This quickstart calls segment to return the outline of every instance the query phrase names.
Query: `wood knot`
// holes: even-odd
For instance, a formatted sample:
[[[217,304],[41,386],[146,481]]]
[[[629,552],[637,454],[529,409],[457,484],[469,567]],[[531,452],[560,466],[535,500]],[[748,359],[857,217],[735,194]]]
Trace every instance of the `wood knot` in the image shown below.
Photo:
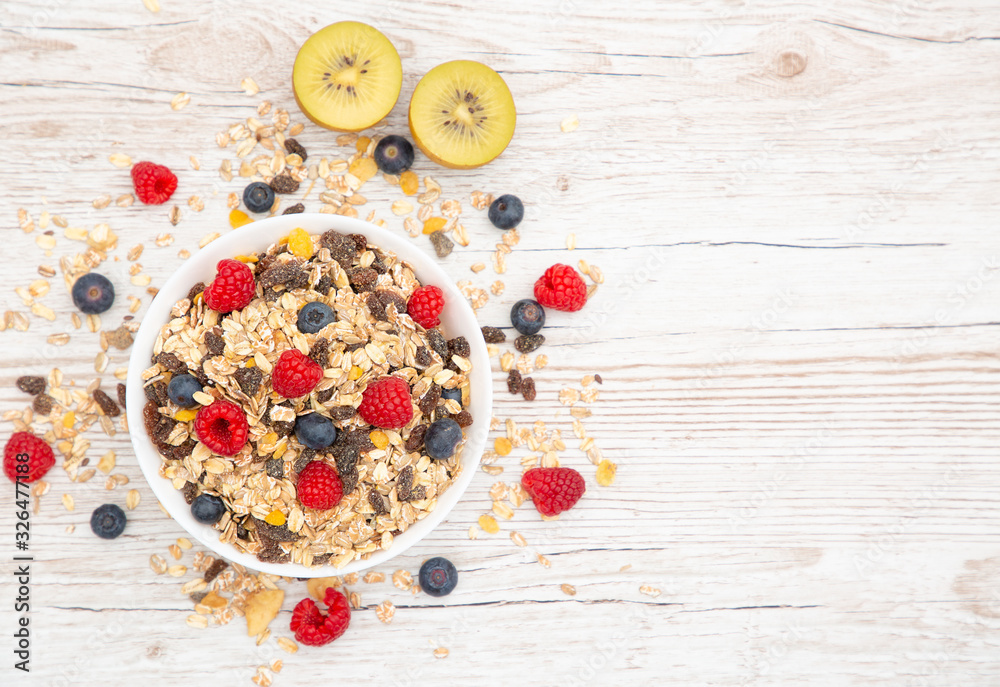
[[[796,51],[788,50],[779,54],[774,63],[774,71],[780,76],[786,78],[791,78],[801,73],[806,68],[807,60],[805,56]]]

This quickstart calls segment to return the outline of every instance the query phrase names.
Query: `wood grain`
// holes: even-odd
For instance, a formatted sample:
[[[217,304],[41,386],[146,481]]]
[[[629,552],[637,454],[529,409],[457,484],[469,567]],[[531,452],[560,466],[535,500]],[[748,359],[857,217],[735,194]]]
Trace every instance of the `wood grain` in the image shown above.
[[[379,585],[356,585],[365,606],[337,644],[288,656],[244,636],[240,623],[198,631],[183,623],[191,608],[176,579],[154,576],[147,563],[183,533],[158,510],[123,437],[93,436],[92,457],[111,449],[144,498],[119,541],[99,544],[86,527],[91,508],[125,494],[69,483],[60,471],[33,524],[33,674],[26,678],[5,667],[4,685],[129,685],[146,678],[172,684],[248,684],[256,666],[280,656],[286,665],[274,684],[314,684],[334,676],[347,684],[703,685],[1000,685],[1000,514],[1000,413],[998,196],[1000,12],[994,3],[729,2],[548,2],[380,1],[346,9],[310,0],[249,8],[245,3],[166,0],[154,15],[138,0],[117,5],[32,1],[5,5],[0,42],[6,256],[0,311],[26,309],[12,289],[36,279],[36,267],[80,250],[59,234],[51,257],[18,228],[17,209],[63,215],[75,227],[107,221],[120,236],[121,262],[106,267],[126,284],[124,251],[144,242],[143,268],[160,284],[202,236],[225,226],[225,196],[242,184],[219,180],[215,135],[268,99],[302,121],[291,97],[289,72],[298,44],[324,24],[347,17],[376,24],[395,42],[404,62],[404,86],[388,129],[405,132],[405,104],[421,74],[442,61],[464,57],[486,61],[503,73],[518,101],[518,131],[507,153],[486,168],[460,173],[417,162],[463,205],[472,243],[443,261],[451,276],[489,289],[492,269],[473,276],[469,264],[488,260],[499,234],[467,202],[471,190],[517,193],[528,206],[522,240],[509,257],[505,291],[479,313],[484,324],[504,324],[508,308],[552,262],[584,259],[602,269],[607,279],[583,312],[550,315],[538,401],[529,405],[508,395],[497,371],[495,416],[529,424],[539,418],[571,437],[571,418],[556,394],[596,371],[606,380],[585,426],[619,470],[615,486],[601,489],[574,439],[562,460],[588,475],[588,496],[559,522],[544,522],[523,507],[499,535],[468,541],[465,531],[489,506],[490,476],[481,473],[443,526],[385,570],[416,569],[428,555],[446,555],[463,571],[461,585],[444,602]],[[58,366],[80,386],[91,381],[98,336],[69,329],[70,300],[55,279],[43,302],[58,313],[55,323],[32,318],[29,332],[3,331],[0,411],[25,407],[12,379]],[[116,151],[180,170],[182,221],[172,228],[165,207],[92,208],[95,196],[129,192],[128,175],[107,161]],[[376,213],[402,232],[389,185],[371,182],[364,191]],[[309,126],[299,138],[313,156],[339,157],[333,134]],[[305,584],[293,581],[273,630],[282,635]],[[388,598],[399,608],[392,625],[379,624],[371,608]],[[0,496],[4,532],[13,531],[11,495]],[[48,334],[70,330],[69,347],[45,346]],[[263,89],[255,98],[243,94],[239,81],[250,75]],[[191,93],[191,105],[176,113],[168,103],[180,91]],[[559,122],[574,113],[582,124],[574,133],[560,133]],[[517,453],[504,461],[506,482],[519,476]],[[191,194],[205,198],[206,209],[194,214],[184,203]],[[114,327],[125,313],[122,298],[104,322]],[[161,231],[177,236],[168,249],[151,245]],[[3,636],[16,621],[3,599]],[[517,549],[506,536],[521,531],[530,547]],[[75,495],[74,513],[58,504],[62,492]],[[566,233],[577,234],[577,251],[565,251]],[[125,364],[127,353],[116,353],[108,373]],[[662,590],[655,599],[638,591],[643,584]],[[434,659],[434,645],[450,649],[447,660]]]

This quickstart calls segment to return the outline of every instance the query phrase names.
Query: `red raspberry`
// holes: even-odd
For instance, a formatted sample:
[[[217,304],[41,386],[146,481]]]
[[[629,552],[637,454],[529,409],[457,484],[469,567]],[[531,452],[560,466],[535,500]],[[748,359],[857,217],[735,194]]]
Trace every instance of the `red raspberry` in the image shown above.
[[[226,400],[220,399],[207,406],[200,407],[194,421],[194,430],[199,439],[215,453],[226,456],[236,455],[247,444],[249,427],[244,411],[236,404]]]
[[[337,505],[341,500],[343,493],[342,484],[336,471],[330,466],[322,461],[316,460],[308,464],[299,474],[296,490],[299,501],[306,507],[318,510],[327,510]]]
[[[323,377],[323,368],[313,360],[296,349],[289,349],[282,353],[272,372],[272,389],[285,398],[296,398],[307,395],[316,387]]]
[[[424,286],[416,289],[411,296],[407,304],[407,311],[415,322],[426,329],[434,328],[440,324],[439,316],[443,309],[445,304],[443,292],[438,286]]]
[[[358,412],[366,422],[377,427],[395,429],[401,428],[410,422],[413,416],[413,411],[409,386],[406,381],[398,377],[389,376],[380,379],[368,385],[363,394],[362,402],[358,408]]]
[[[167,167],[146,161],[135,163],[131,170],[131,175],[136,194],[143,203],[157,205],[165,203],[172,195],[176,189],[178,182],[177,178]]]
[[[572,312],[580,310],[585,305],[587,297],[587,288],[583,280],[573,267],[562,264],[557,264],[550,267],[535,284],[534,289],[535,298],[544,307],[556,310]]]
[[[215,279],[204,291],[204,299],[207,306],[212,309],[224,313],[243,309],[252,301],[255,291],[255,283],[253,273],[247,265],[239,261],[230,259],[222,259],[217,265],[217,274]]]
[[[11,481],[33,482],[44,476],[55,463],[54,455],[50,446],[42,439],[28,432],[15,432],[10,438],[5,448],[3,462],[4,472]],[[24,454],[28,456],[27,461],[19,461],[17,457]]]
[[[325,591],[324,602],[328,607],[327,614],[323,614],[311,598],[305,598],[298,603],[293,611],[290,628],[299,643],[311,646],[321,646],[333,641],[343,635],[350,622],[350,609],[346,595],[331,587]]]
[[[584,493],[586,488],[582,475],[573,468],[533,468],[524,473],[521,481],[524,488],[532,498],[536,508],[543,516],[554,516],[573,507]]]

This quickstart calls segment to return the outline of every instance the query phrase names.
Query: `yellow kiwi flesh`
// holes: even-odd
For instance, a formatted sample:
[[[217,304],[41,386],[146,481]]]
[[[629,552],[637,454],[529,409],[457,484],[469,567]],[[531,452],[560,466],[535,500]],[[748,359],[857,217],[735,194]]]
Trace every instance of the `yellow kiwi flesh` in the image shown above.
[[[460,60],[438,65],[426,74],[415,88],[409,107],[409,125],[414,141],[426,156],[437,163],[450,168],[469,169],[484,165],[500,155],[512,139],[515,127],[516,113],[513,98],[505,82],[493,69],[479,62]]]
[[[398,53],[389,40],[375,28],[359,22],[345,21],[329,25],[313,34],[300,48],[293,67],[293,93],[302,112],[318,125],[338,131],[360,131],[378,122],[388,114],[398,99],[402,83],[402,68]]]

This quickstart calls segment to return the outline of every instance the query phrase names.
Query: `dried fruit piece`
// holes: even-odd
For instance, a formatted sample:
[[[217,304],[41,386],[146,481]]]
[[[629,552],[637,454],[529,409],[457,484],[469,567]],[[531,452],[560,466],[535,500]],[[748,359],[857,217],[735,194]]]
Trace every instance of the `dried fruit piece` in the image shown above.
[[[400,176],[400,187],[404,194],[409,196],[414,195],[419,191],[419,177],[411,170],[403,172]]]
[[[116,417],[121,414],[121,410],[111,397],[100,389],[96,389],[93,393],[94,400],[105,415],[111,417]]]
[[[31,395],[36,395],[42,393],[46,387],[46,381],[43,377],[37,376],[21,376],[16,381],[16,385],[19,390]]]
[[[539,348],[545,342],[545,336],[538,334],[531,335],[522,335],[516,338],[514,342],[514,346],[516,350],[522,353],[530,353]]]
[[[447,222],[443,217],[431,217],[424,222],[422,232],[424,234],[432,234],[441,230]]]
[[[492,344],[502,343],[506,341],[506,334],[500,329],[495,327],[483,326],[481,329],[485,342]]]
[[[601,486],[609,486],[614,483],[616,475],[617,465],[609,460],[605,459],[599,463],[596,472],[596,481]]]
[[[490,534],[495,534],[499,532],[500,528],[495,518],[489,515],[483,515],[479,516],[478,522],[479,526],[486,532]]]
[[[533,401],[536,397],[536,391],[534,379],[530,377],[526,377],[522,379],[521,390],[523,398],[527,401]]]
[[[508,373],[507,386],[509,393],[513,394],[517,394],[521,392],[523,381],[520,372],[512,367]]]
[[[290,233],[288,237],[288,248],[291,253],[305,260],[311,259],[313,252],[313,246],[310,234],[301,228],[295,228]]]
[[[245,607],[245,615],[247,623],[247,634],[254,637],[266,629],[270,622],[277,616],[284,599],[284,591],[264,589],[253,593],[247,597]]]

